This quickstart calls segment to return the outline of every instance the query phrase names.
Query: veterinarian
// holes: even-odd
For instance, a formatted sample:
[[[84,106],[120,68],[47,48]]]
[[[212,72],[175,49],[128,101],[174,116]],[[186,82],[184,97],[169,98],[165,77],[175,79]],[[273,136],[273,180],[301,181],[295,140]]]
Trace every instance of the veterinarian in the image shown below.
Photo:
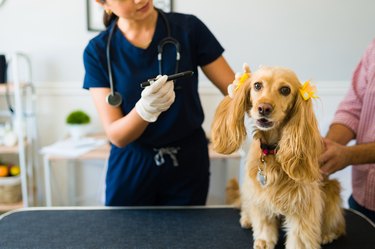
[[[96,0],[105,10],[104,22],[107,29],[92,39],[85,48],[84,57],[85,74],[83,87],[89,90],[98,112],[105,132],[111,144],[111,148],[106,179],[106,188],[105,205],[110,206],[137,205],[205,205],[209,184],[209,159],[206,135],[202,127],[204,116],[198,92],[198,66],[206,76],[223,94],[227,93],[227,85],[234,80],[234,73],[223,56],[224,49],[203,22],[193,15],[174,13],[166,13],[154,8],[152,0]],[[140,83],[160,75],[169,75],[189,70],[195,73],[190,77],[173,81],[167,81],[167,76],[160,77],[144,88],[140,88]]]
[[[375,223],[375,110],[375,40],[373,40],[362,57],[353,75],[351,87],[343,101],[340,103],[325,140],[325,151],[320,158],[322,172],[329,175],[352,164],[352,194],[349,199],[349,206],[367,216]],[[356,144],[352,146],[346,144],[353,139],[356,139]]]

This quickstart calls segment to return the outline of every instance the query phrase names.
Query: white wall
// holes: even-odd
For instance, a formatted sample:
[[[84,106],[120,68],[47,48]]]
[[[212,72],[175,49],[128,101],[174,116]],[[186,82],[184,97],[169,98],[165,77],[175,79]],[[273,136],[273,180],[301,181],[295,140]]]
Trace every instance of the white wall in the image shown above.
[[[365,47],[375,35],[374,29],[375,17],[374,13],[375,1],[371,0],[259,0],[236,0],[228,1],[206,0],[172,0],[176,11],[194,14],[201,18],[214,33],[226,49],[225,55],[236,71],[240,69],[243,62],[248,62],[253,68],[261,64],[287,66],[294,69],[302,79],[327,80],[348,80],[357,62]],[[0,9],[0,53],[10,53],[14,51],[22,51],[30,55],[33,62],[34,80],[37,84],[44,82],[76,81],[79,85],[83,78],[82,52],[88,40],[97,33],[86,31],[86,0],[68,0],[62,1],[40,0],[8,0]]]
[[[7,0],[0,9],[0,31],[1,35],[0,46],[0,52],[9,53],[16,51],[21,51],[30,55],[33,63],[34,82],[38,83],[43,82],[69,81],[73,80],[79,82],[83,79],[82,55],[82,51],[89,38],[94,35],[86,31],[85,14],[85,1],[81,0],[58,1],[40,0]]]
[[[226,49],[225,56],[235,71],[241,70],[242,62],[248,62],[253,69],[262,64],[286,66],[294,69],[302,81],[310,79],[316,82],[325,82],[327,88],[334,95],[326,98],[330,100],[321,104],[322,114],[319,118],[324,130],[330,121],[335,105],[329,102],[337,103],[342,96],[335,93],[337,87],[345,90],[355,67],[366,46],[375,35],[374,27],[375,19],[373,12],[375,8],[375,1],[371,0],[308,0],[238,0],[228,1],[206,0],[174,0],[175,11],[195,14],[205,22]],[[64,136],[65,132],[64,121],[66,114],[74,108],[81,107],[90,113],[94,121],[94,130],[101,130],[100,125],[94,108],[87,92],[80,89],[84,73],[82,61],[82,52],[89,39],[97,34],[86,30],[86,0],[76,0],[54,1],[48,0],[7,0],[0,10],[0,53],[10,54],[16,51],[24,52],[30,56],[33,68],[33,81],[36,85],[38,98],[38,129],[41,136],[41,146],[46,145]],[[205,129],[208,130],[215,106],[222,96],[214,94],[215,90],[208,88],[202,100],[206,111]],[[202,76],[202,85],[206,87],[210,85]],[[348,174],[342,178],[347,182]]]
[[[236,0],[228,1],[204,0],[175,1],[176,9],[183,12],[192,13],[204,20],[226,49],[225,55],[235,69],[239,70],[243,62],[248,62],[253,69],[259,65],[280,65],[293,68],[302,79],[325,80],[341,81],[350,79],[353,70],[368,43],[375,37],[374,25],[375,21],[375,1],[371,0],[285,0]]]

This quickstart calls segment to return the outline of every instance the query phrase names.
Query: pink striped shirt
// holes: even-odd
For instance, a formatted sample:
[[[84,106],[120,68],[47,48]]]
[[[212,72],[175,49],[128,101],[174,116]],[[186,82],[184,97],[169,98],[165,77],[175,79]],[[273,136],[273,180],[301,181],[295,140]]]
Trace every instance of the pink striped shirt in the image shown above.
[[[356,69],[353,75],[351,86],[346,96],[339,106],[332,123],[340,123],[352,129],[356,135],[356,144],[375,142],[375,41],[374,39],[367,49]],[[375,211],[375,164],[365,164],[352,167],[352,180],[353,196],[358,203],[368,209]]]

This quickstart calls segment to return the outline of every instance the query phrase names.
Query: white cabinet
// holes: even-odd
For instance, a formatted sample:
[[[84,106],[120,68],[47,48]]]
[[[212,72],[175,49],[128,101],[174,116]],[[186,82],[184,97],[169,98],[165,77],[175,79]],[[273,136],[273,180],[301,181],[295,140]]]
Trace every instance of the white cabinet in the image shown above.
[[[28,76],[27,78],[31,79],[31,64],[29,59],[25,54],[17,53],[10,57],[8,61],[7,78],[7,83],[0,84],[0,117],[2,125],[5,123],[10,124],[17,140],[16,144],[12,145],[1,143],[0,148],[0,158],[3,160],[15,160],[14,164],[20,165],[20,172],[22,200],[19,203],[5,204],[0,203],[0,213],[21,207],[26,207],[35,205],[36,197],[36,192],[34,180],[34,172],[35,168],[38,164],[37,153],[37,130],[35,110],[35,102],[34,89],[31,80],[24,79],[22,73],[27,72]]]

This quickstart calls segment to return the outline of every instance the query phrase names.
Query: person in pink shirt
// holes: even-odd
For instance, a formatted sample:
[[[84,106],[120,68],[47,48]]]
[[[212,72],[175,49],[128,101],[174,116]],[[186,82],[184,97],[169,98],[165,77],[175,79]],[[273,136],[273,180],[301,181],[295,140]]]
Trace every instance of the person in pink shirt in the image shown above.
[[[349,207],[362,213],[375,222],[375,38],[368,47],[360,61],[353,75],[351,86],[346,96],[340,104],[337,110],[325,139],[325,150],[320,157],[321,169],[322,173],[328,175],[352,165],[352,194],[349,199]],[[352,146],[346,145],[353,139],[357,142]]]

